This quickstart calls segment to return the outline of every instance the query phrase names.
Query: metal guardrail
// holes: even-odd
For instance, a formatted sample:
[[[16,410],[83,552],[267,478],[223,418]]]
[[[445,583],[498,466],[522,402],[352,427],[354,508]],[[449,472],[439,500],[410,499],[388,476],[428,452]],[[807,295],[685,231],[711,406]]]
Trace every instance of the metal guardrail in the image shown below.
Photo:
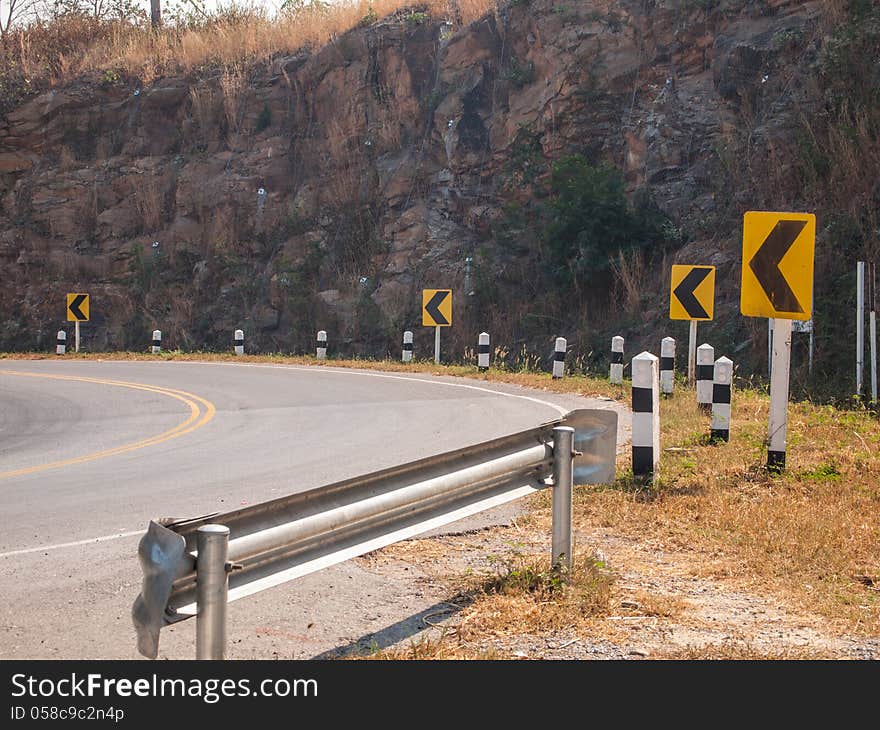
[[[161,627],[197,615],[197,658],[224,658],[227,603],[552,486],[553,490],[553,563],[571,564],[571,484],[601,484],[614,479],[616,451],[617,414],[611,410],[580,409],[538,427],[471,446],[229,512],[184,520],[165,518],[151,521],[138,549],[143,575],[142,590],[131,609],[141,655],[156,659]]]

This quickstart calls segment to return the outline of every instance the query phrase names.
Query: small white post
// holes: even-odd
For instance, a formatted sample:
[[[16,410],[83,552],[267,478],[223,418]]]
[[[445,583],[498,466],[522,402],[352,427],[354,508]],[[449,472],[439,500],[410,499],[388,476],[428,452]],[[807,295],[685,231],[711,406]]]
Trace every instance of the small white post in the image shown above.
[[[485,332],[481,332],[478,337],[478,369],[481,371],[486,371],[489,369],[490,357],[490,335]]]
[[[408,330],[403,333],[402,362],[411,362],[413,357],[413,332]]]
[[[157,329],[152,332],[152,342],[151,351],[154,355],[161,351],[161,345],[162,335],[161,331]]]
[[[814,326],[811,326],[809,334],[809,341],[808,364],[808,375],[812,375],[813,363],[814,341]]]
[[[555,341],[552,375],[552,379],[558,379],[564,377],[565,363],[565,357],[567,349],[567,339],[562,337],[557,337]]]
[[[66,332],[60,329],[57,334],[56,347],[56,355],[66,355]]]
[[[871,360],[871,401],[876,404],[878,400],[877,346],[876,317],[877,297],[876,290],[875,263],[872,261],[868,263],[868,288],[869,328],[870,356]]]
[[[435,326],[435,332],[434,355],[434,360],[435,364],[440,365],[440,338],[441,326]]]
[[[775,319],[774,324],[773,367],[771,372],[768,452],[767,467],[771,473],[781,473],[785,468],[786,450],[787,408],[789,393],[789,380],[792,324],[790,319]]]
[[[79,320],[75,320],[75,351],[77,354],[80,350],[80,324]]]
[[[634,476],[645,478],[652,482],[659,463],[660,454],[659,413],[659,358],[646,351],[633,358],[631,364],[632,390],[632,466]]]
[[[710,345],[704,343],[697,348],[697,361],[696,386],[697,402],[700,409],[707,412],[711,412],[712,398],[712,385],[714,374],[714,348]]]
[[[688,358],[688,385],[690,389],[695,386],[695,370],[697,331],[697,321],[691,319],[689,329]]]
[[[244,354],[244,335],[243,330],[237,329],[234,333],[234,349],[235,355],[240,356]]]
[[[722,356],[715,361],[714,368],[710,440],[714,442],[721,441],[728,442],[729,438],[731,415],[732,378],[733,364],[729,358]]]
[[[771,317],[768,321],[768,370],[767,368],[768,377],[771,375],[772,371],[773,343],[773,325],[774,321]]]
[[[675,354],[675,349],[676,343],[674,338],[670,337],[664,337],[661,342],[660,374],[659,375],[661,394],[666,397],[672,397],[674,390]]]
[[[624,346],[624,338],[621,336],[614,336],[612,339],[611,350],[610,383],[620,385],[623,383],[623,368]]]
[[[857,292],[856,315],[856,397],[860,399],[863,395],[864,346],[864,326],[865,292],[864,288],[865,278],[865,269],[864,262],[860,261],[857,264]]]
[[[327,353],[327,335],[326,331],[322,330],[317,332],[316,351],[316,357],[321,360],[326,359]]]

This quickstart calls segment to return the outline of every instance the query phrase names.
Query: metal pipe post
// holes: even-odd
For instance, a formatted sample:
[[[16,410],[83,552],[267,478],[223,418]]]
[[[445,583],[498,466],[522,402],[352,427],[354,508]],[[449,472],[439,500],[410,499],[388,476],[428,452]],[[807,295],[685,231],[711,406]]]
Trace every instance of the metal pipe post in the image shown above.
[[[697,320],[691,320],[689,330],[688,357],[688,384],[692,389],[695,385],[696,379],[695,375],[697,328]]]
[[[558,426],[553,429],[553,480],[552,503],[552,548],[551,563],[555,568],[558,564],[569,570],[572,565],[572,508],[574,441],[575,428]]]
[[[877,348],[876,325],[876,294],[875,263],[872,261],[868,263],[868,287],[869,333],[871,368],[871,401],[876,404],[878,400]]]
[[[865,269],[864,262],[860,261],[857,264],[857,292],[856,315],[856,397],[860,399],[863,395],[864,344],[864,321],[865,299],[864,283],[865,281]]]
[[[437,326],[435,327],[434,360],[435,364],[440,365],[440,337],[441,327]]]
[[[786,451],[787,409],[789,394],[789,380],[792,324],[790,319],[775,319],[774,325],[773,361],[770,382],[769,445],[768,450],[767,469],[772,473],[780,473],[785,470]]]
[[[80,349],[80,324],[79,320],[75,320],[75,352],[79,353]]]
[[[197,529],[197,549],[196,574],[197,598],[196,658],[200,660],[221,660],[225,658],[228,590],[228,577],[226,569],[230,529],[224,525],[208,524]]]

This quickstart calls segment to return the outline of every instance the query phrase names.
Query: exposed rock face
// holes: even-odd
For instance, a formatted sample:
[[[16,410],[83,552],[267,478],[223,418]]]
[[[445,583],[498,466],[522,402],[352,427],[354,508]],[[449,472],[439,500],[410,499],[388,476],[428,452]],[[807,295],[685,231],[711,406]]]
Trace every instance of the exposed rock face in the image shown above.
[[[250,348],[311,351],[316,329],[332,331],[331,341],[348,352],[397,350],[403,328],[420,329],[421,287],[453,287],[461,320],[468,325],[464,261],[481,246],[494,246],[490,231],[506,200],[530,195],[528,185],[511,189],[509,172],[527,137],[531,152],[548,161],[575,150],[623,168],[629,187],[650,186],[662,209],[691,236],[691,253],[722,266],[722,276],[734,277],[738,251],[732,228],[751,200],[718,200],[714,176],[720,153],[737,137],[746,118],[753,120],[752,141],[759,149],[792,122],[783,103],[769,109],[770,101],[786,94],[809,98],[796,63],[808,51],[819,3],[795,0],[742,1],[734,12],[707,12],[691,0],[596,0],[566,5],[536,0],[507,7],[464,27],[438,21],[412,22],[402,15],[350,32],[318,51],[280,58],[239,78],[221,74],[162,80],[145,90],[88,80],[42,94],[11,113],[0,124],[0,251],[7,279],[0,295],[0,349],[49,348],[63,320],[66,291],[89,291],[93,320],[83,331],[88,348],[146,348],[152,328],[162,329],[166,346],[231,348],[233,329],[244,328]],[[455,346],[468,345],[491,321],[460,330]],[[658,294],[645,321],[661,316],[667,301]],[[731,293],[718,306],[736,308]]]

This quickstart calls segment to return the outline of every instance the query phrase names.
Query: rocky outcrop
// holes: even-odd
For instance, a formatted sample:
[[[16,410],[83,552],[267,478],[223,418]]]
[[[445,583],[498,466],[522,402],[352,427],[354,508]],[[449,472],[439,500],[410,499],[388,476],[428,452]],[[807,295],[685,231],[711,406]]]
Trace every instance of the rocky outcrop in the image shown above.
[[[62,321],[65,291],[91,292],[93,320],[84,330],[87,347],[146,348],[152,328],[161,328],[168,346],[229,348],[234,328],[246,330],[250,348],[310,351],[315,330],[326,329],[350,352],[396,350],[402,329],[417,328],[421,287],[463,288],[468,257],[497,245],[490,232],[507,202],[527,199],[532,192],[521,172],[574,151],[619,165],[631,191],[648,185],[660,206],[689,236],[687,255],[707,256],[731,273],[736,257],[734,222],[752,200],[720,200],[717,167],[748,121],[754,145],[766,144],[793,122],[781,100],[792,93],[810,101],[797,62],[813,48],[818,2],[790,0],[712,4],[681,0],[596,0],[568,5],[536,0],[507,5],[466,26],[406,12],[347,33],[318,51],[295,53],[236,75],[225,70],[160,81],[148,88],[90,78],[41,94],[7,115],[0,126],[0,253],[8,279],[0,294],[0,349],[48,348]],[[663,315],[663,296],[646,305],[643,325]],[[460,330],[452,348],[470,345],[475,331]],[[468,324],[468,299],[456,297],[457,310]]]

